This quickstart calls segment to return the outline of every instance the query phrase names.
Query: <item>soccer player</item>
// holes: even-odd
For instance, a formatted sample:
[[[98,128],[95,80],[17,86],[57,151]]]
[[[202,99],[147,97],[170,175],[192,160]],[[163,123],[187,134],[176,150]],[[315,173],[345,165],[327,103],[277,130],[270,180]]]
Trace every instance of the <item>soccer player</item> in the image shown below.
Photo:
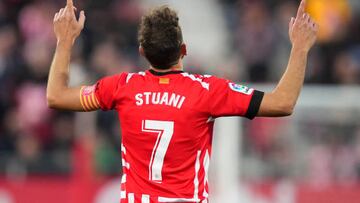
[[[305,11],[305,0],[300,3],[296,18],[291,18],[289,25],[289,32],[292,48],[287,68],[276,88],[271,92],[265,93],[213,76],[187,73],[183,69],[183,59],[186,54],[186,47],[184,43],[177,13],[167,6],[158,7],[145,15],[141,21],[139,33],[139,52],[150,62],[150,68],[144,72],[132,73],[121,73],[103,78],[93,85],[78,87],[69,87],[68,82],[71,51],[75,40],[79,35],[84,26],[85,18],[84,11],[80,11],[80,18],[76,18],[72,0],[67,0],[67,5],[54,16],[54,29],[57,39],[57,47],[50,71],[47,92],[48,105],[52,108],[77,111],[116,110],[121,121],[122,139],[121,147],[123,170],[121,189],[121,203],[186,202],[208,202],[208,170],[211,151],[214,119],[223,116],[240,116],[252,119],[256,116],[276,117],[287,116],[292,113],[303,84],[308,52],[316,41],[317,25]]]

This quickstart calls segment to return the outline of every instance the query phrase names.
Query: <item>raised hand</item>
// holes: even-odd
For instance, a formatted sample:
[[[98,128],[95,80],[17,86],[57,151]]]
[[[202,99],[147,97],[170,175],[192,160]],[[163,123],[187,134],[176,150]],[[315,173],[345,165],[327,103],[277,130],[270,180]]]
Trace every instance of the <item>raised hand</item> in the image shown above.
[[[84,11],[82,11],[80,13],[78,21],[75,14],[76,9],[73,4],[73,0],[67,0],[67,3],[65,7],[60,9],[55,15],[53,20],[54,26],[54,31],[58,41],[59,42],[61,41],[74,43],[75,40],[79,35],[84,27],[85,19],[85,15]]]
[[[290,22],[289,25],[289,35],[293,46],[302,49],[306,51],[309,51],[316,41],[318,29],[318,26],[308,13],[305,12],[306,2],[306,0],[302,0],[298,9],[296,18],[292,17]]]

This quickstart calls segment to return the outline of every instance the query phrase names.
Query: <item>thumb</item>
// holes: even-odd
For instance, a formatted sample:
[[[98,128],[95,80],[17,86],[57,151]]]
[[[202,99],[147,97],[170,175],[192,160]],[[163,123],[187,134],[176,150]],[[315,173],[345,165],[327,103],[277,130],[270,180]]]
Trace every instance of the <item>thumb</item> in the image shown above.
[[[78,22],[82,29],[84,26],[84,24],[86,19],[85,12],[82,10],[80,13],[79,19]]]

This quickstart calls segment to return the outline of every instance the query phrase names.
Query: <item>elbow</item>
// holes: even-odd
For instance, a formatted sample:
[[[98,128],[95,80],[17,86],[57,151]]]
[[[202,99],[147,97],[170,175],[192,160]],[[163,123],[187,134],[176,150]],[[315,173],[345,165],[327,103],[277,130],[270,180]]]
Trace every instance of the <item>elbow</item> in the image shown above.
[[[47,106],[52,109],[56,109],[58,105],[57,106],[57,101],[56,96],[55,96],[51,94],[47,93],[47,98],[46,96],[47,102]]]
[[[288,97],[290,96],[286,94],[276,94],[276,102],[278,104],[274,106],[277,106],[278,114],[278,116],[283,117],[290,116],[293,114],[296,103],[296,99],[295,101],[292,97]]]
[[[286,103],[279,106],[280,117],[281,116],[291,116],[293,114],[295,105],[294,104],[290,104]]]
[[[284,109],[282,113],[284,114],[282,116],[286,117],[287,116],[291,116],[293,114],[294,110],[292,109]]]

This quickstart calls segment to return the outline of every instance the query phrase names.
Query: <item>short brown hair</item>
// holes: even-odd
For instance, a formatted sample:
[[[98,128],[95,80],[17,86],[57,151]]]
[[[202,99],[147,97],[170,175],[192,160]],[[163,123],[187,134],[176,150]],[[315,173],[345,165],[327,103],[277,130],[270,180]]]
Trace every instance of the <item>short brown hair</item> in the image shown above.
[[[179,19],[177,13],[173,10],[167,6],[162,6],[156,8],[152,10],[147,14],[143,16],[140,25],[138,36],[138,40],[144,51],[145,56],[152,66],[159,69],[167,69],[176,64],[177,64],[180,57],[181,51],[181,47],[183,40],[181,28],[179,25]]]

